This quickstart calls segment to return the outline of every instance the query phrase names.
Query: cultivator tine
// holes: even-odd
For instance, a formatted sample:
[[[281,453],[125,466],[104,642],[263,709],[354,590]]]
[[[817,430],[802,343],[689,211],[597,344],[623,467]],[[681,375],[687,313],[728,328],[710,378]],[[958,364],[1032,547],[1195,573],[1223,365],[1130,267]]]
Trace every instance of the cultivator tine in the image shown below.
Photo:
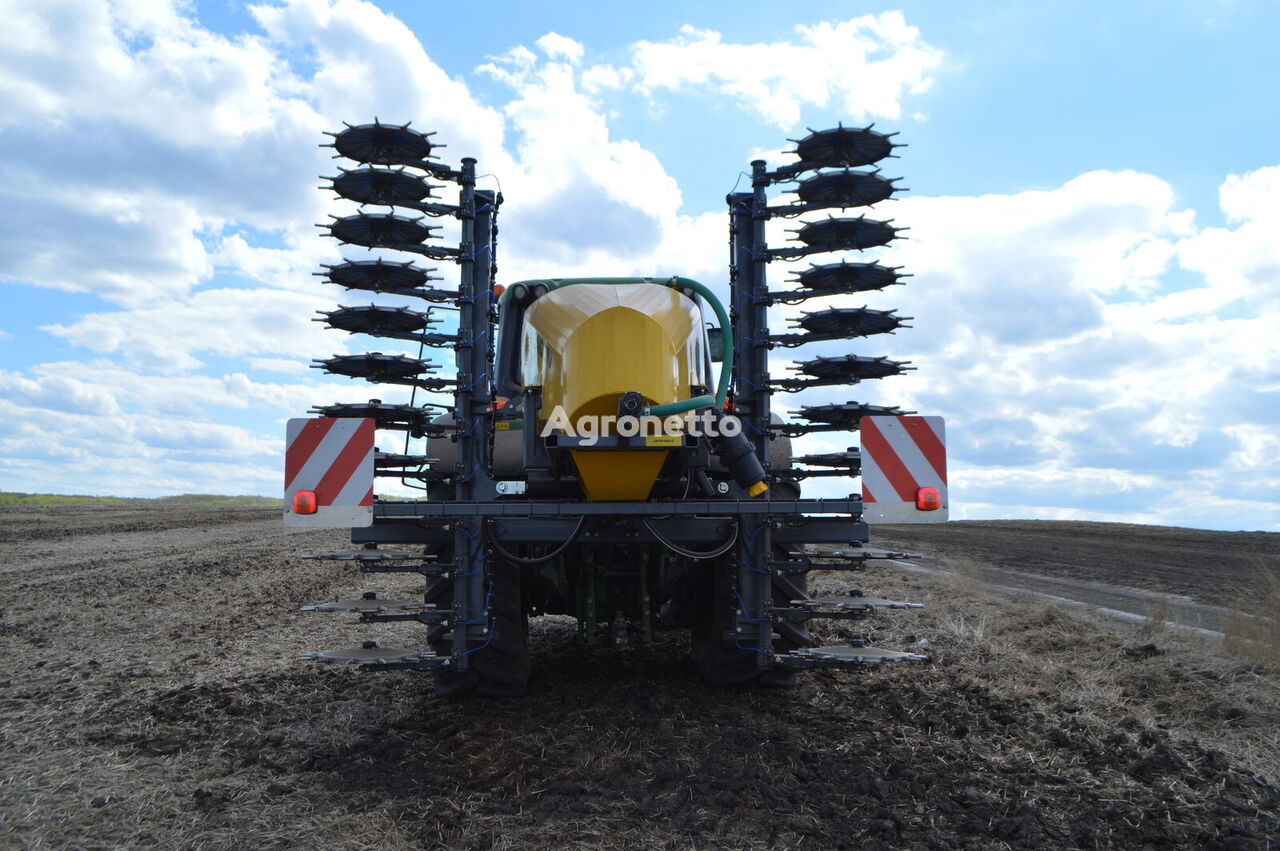
[[[851,668],[856,669],[884,662],[925,662],[929,658],[919,654],[874,647],[869,647],[858,641],[847,646],[843,645],[799,648],[788,653],[775,656],[776,661],[784,667],[796,669],[813,668]]]
[[[875,610],[923,608],[923,604],[893,601],[879,598],[864,596],[860,592],[842,597],[807,598],[790,601],[791,611],[799,609],[805,612],[807,617],[825,617],[852,612],[867,613]]]
[[[370,418],[375,420],[375,425],[378,429],[407,431],[415,437],[444,437],[457,428],[451,423],[436,423],[431,421],[431,413],[416,405],[385,404],[378,399],[372,399],[365,403],[342,403],[313,407],[309,412],[332,418]],[[419,403],[434,407],[448,409],[447,405],[435,403]]]
[[[374,463],[376,477],[411,479],[428,482],[449,482],[454,476],[453,470],[443,469],[433,469],[428,466],[440,460],[421,455],[399,454],[375,452]]]
[[[861,460],[861,451],[856,447],[849,447],[845,452],[812,454],[799,456],[792,459],[793,463],[799,463],[812,466],[816,466],[851,469],[855,470],[859,467]]]
[[[847,452],[818,454],[801,456],[791,459],[793,465],[798,463],[821,469],[809,469],[793,467],[779,473],[785,478],[799,479],[819,477],[848,477],[857,475],[860,467],[860,451],[852,446]]]
[[[334,664],[354,665],[366,668],[390,670],[395,669],[425,669],[450,665],[450,657],[442,657],[428,651],[398,648],[382,647],[375,641],[365,641],[360,647],[331,650],[305,654],[301,657],[303,660]]]
[[[375,469],[375,476],[384,478],[411,479],[424,482],[437,483],[452,482],[455,476],[455,472],[447,470],[417,469],[412,470],[404,469]]]
[[[775,560],[771,567],[780,574],[802,574],[814,571],[853,571],[862,570],[868,560],[920,558],[922,554],[910,552],[861,546],[848,549],[818,551],[810,553],[804,558],[785,560]]]
[[[363,549],[359,550],[334,552],[301,556],[302,559],[313,560],[354,561],[362,563],[376,563],[412,560],[421,561],[423,557],[422,553],[401,552],[376,549]]]
[[[890,550],[878,548],[863,547],[857,552],[861,552],[861,557],[866,560],[875,559],[911,559],[922,558],[924,554],[907,551]],[[833,551],[831,555],[839,557],[845,555],[847,551]]]
[[[422,553],[399,552],[365,548],[360,550],[325,553],[301,556],[302,559],[313,560],[346,561],[358,563],[365,574],[414,573],[429,577],[449,577],[455,569],[455,564],[445,562],[427,561]]]
[[[863,569],[864,565],[861,560],[851,560],[836,562],[819,562],[812,559],[792,559],[784,561],[775,561],[772,566],[774,572],[781,575],[790,575],[801,576],[814,571],[854,571]]]
[[[773,472],[780,478],[791,480],[802,480],[808,478],[846,478],[857,474],[857,470],[839,469],[810,469],[794,468],[777,469]]]
[[[422,467],[436,460],[424,455],[398,454],[393,453],[375,452],[375,469],[391,471],[407,468]]]
[[[379,598],[375,592],[367,592],[359,598],[337,600],[332,602],[304,606],[298,611],[305,612],[339,612],[363,614],[396,611],[416,611],[434,609],[433,605],[411,600]]]

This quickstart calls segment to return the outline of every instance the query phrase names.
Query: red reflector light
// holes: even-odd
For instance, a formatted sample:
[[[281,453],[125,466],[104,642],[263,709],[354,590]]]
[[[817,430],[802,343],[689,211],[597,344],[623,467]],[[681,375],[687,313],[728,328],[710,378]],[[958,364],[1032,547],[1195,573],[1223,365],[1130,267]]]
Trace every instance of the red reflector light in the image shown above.
[[[493,287],[493,294],[495,298],[500,297],[505,291],[505,286],[501,284],[495,284]]]
[[[916,506],[918,510],[925,511],[931,511],[939,509],[941,505],[940,493],[938,489],[933,487],[918,488],[916,499]]]
[[[293,496],[293,501],[292,506],[294,514],[308,515],[317,513],[317,503],[315,491],[309,490],[299,490]]]

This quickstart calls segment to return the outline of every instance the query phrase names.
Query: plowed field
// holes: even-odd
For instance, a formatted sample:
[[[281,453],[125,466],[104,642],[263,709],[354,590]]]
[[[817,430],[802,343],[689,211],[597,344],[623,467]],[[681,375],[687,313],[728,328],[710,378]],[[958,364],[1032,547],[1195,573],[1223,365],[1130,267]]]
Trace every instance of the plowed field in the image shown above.
[[[535,628],[537,671],[527,699],[439,701],[422,674],[375,674],[296,661],[302,651],[349,645],[367,636],[404,643],[413,630],[366,633],[342,615],[298,614],[298,606],[363,591],[404,589],[341,564],[298,561],[299,554],[343,548],[341,533],[286,533],[273,511],[237,509],[26,507],[0,512],[0,845],[8,847],[643,848],[1271,847],[1279,834],[1280,671],[1263,661],[1235,658],[1204,639],[1109,622],[1039,603],[1012,604],[984,593],[981,584],[872,568],[862,575],[820,574],[820,591],[853,588],[928,603],[926,611],[885,614],[853,627],[879,645],[927,652],[929,663],[867,671],[810,673],[792,690],[723,690],[703,686],[685,659],[685,636],[672,632],[648,648],[590,651],[576,645],[571,621],[544,618]],[[1105,563],[1094,531],[1062,523],[1053,542],[1063,563],[1086,561],[1100,582],[1142,581]],[[943,528],[910,542],[921,549],[959,547],[972,559],[1024,558],[1017,536],[977,546]],[[1213,559],[1255,558],[1255,538],[1223,535],[1213,541]],[[1145,550],[1123,531],[1111,543],[1131,547],[1115,564],[1132,564]],[[828,639],[855,636],[846,626],[827,630]]]

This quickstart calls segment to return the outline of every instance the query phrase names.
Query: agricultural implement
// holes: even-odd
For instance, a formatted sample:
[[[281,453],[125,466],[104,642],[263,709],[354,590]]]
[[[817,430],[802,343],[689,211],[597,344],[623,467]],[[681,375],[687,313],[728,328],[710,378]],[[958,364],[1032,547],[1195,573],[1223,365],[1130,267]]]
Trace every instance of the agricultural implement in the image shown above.
[[[289,421],[284,522],[297,527],[351,527],[352,550],[310,557],[351,561],[366,573],[419,573],[425,591],[406,600],[371,593],[306,608],[356,614],[363,623],[414,621],[426,629],[418,647],[362,646],[308,654],[307,659],[375,668],[432,670],[440,693],[520,694],[530,676],[528,618],[544,614],[571,614],[586,645],[642,643],[664,628],[688,630],[692,660],[708,682],[788,684],[802,668],[851,668],[923,658],[909,652],[862,645],[815,646],[807,626],[815,619],[856,619],[876,610],[914,606],[862,594],[817,599],[807,592],[811,570],[858,571],[867,559],[909,556],[868,547],[868,519],[927,523],[946,518],[945,450],[940,419],[857,402],[806,405],[787,422],[771,411],[773,396],[899,375],[908,363],[854,354],[798,360],[785,378],[770,374],[769,351],[893,332],[908,319],[888,310],[842,306],[799,312],[786,332],[770,330],[769,309],[853,297],[903,282],[900,268],[844,259],[809,266],[777,290],[765,281],[769,263],[881,247],[902,235],[889,221],[835,214],[799,225],[793,246],[769,247],[765,222],[826,210],[867,207],[901,190],[871,165],[893,154],[893,138],[867,127],[818,130],[796,142],[796,162],[770,170],[764,161],[752,162],[751,189],[727,196],[731,255],[727,306],[704,284],[683,277],[546,279],[497,285],[497,218],[502,196],[476,187],[476,160],[452,168],[437,161],[431,135],[379,121],[330,134],[337,156],[355,164],[329,179],[336,195],[361,204],[359,211],[320,226],[344,244],[396,253],[326,266],[319,274],[333,286],[405,300],[337,307],[317,319],[338,330],[408,343],[411,354],[343,354],[314,362],[328,373],[413,388],[408,403],[354,402],[316,407],[313,418]],[[863,448],[793,457],[790,440],[799,435],[860,430]],[[863,474],[863,493],[836,498],[803,498],[802,483]],[[374,497],[379,477],[422,491],[417,498]],[[457,285],[443,286],[422,260],[456,264]],[[458,220],[458,245],[436,245],[439,218]],[[392,433],[398,452],[375,449],[376,434]],[[456,202],[442,202],[434,192],[456,184]],[[794,198],[769,198],[774,186],[787,188]]]

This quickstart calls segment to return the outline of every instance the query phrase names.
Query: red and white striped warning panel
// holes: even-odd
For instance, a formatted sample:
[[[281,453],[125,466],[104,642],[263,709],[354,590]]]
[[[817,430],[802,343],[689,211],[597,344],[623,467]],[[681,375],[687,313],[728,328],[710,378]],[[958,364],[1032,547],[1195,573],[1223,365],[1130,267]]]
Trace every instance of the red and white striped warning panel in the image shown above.
[[[867,523],[925,523],[945,521],[948,517],[948,505],[945,430],[943,418],[938,416],[867,416],[860,419],[861,449],[861,471],[864,503],[863,518]]]
[[[331,528],[372,526],[373,522],[374,454],[374,420],[369,418],[322,418],[291,418],[287,424],[284,525],[290,527]]]

